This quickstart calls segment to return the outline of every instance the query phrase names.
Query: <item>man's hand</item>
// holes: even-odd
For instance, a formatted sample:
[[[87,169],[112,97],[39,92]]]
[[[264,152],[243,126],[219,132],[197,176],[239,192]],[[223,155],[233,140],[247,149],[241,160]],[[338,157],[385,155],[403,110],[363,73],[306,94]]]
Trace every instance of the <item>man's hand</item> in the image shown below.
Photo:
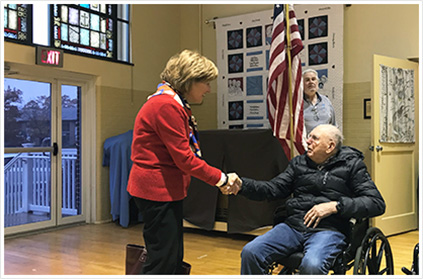
[[[232,194],[236,195],[240,189],[242,184],[242,180],[240,179],[236,173],[229,173],[228,176],[228,182],[227,184],[220,187],[221,192],[226,195]]]
[[[337,202],[335,201],[330,201],[332,202],[323,203],[313,206],[306,214],[304,218],[304,224],[308,227],[312,226],[314,229],[318,225],[321,220],[332,214],[338,213],[337,212],[336,206]]]

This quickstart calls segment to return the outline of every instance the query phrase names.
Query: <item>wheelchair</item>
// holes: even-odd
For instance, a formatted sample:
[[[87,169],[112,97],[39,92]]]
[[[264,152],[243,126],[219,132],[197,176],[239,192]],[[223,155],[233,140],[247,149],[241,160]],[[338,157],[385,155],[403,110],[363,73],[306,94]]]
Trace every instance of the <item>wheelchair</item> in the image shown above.
[[[401,270],[407,275],[418,275],[419,273],[419,243],[417,243],[414,248],[413,257],[413,262],[410,270],[403,266]]]
[[[359,220],[351,219],[350,222],[351,230],[351,234],[347,239],[347,246],[345,250],[337,256],[331,269],[332,274],[345,275],[347,271],[353,268],[353,275],[394,275],[394,270],[393,257],[390,245],[384,234],[377,227],[369,227],[369,223],[368,219]],[[268,273],[270,275],[275,274],[275,271],[282,267],[277,275],[287,275],[298,274],[298,268],[304,255],[302,252],[296,252],[286,257],[280,258],[269,266]]]

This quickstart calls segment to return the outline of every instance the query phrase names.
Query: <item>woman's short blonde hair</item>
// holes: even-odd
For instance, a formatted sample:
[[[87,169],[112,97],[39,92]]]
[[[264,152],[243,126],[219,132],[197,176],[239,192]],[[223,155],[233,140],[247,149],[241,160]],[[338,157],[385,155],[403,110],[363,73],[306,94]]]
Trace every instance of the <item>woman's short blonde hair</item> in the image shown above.
[[[160,76],[161,79],[171,84],[173,88],[183,95],[189,91],[193,82],[209,82],[217,78],[218,74],[218,70],[214,63],[210,60],[197,52],[189,50],[183,50],[183,51],[171,57],[167,63],[167,64]]]

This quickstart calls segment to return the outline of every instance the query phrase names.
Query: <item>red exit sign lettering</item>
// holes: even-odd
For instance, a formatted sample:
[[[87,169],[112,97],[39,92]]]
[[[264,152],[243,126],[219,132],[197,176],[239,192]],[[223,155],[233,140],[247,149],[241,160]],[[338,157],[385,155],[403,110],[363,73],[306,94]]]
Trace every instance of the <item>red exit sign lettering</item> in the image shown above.
[[[44,65],[56,67],[63,67],[63,51],[61,50],[43,47],[38,46],[36,49],[36,64],[39,65]]]

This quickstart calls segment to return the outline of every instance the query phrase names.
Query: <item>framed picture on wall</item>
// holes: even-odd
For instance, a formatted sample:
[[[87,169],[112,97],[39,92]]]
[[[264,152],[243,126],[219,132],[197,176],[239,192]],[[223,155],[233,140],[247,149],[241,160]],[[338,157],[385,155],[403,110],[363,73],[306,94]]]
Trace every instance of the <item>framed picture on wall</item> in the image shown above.
[[[371,117],[371,99],[369,98],[365,98],[363,101],[363,105],[364,119],[370,119]]]

